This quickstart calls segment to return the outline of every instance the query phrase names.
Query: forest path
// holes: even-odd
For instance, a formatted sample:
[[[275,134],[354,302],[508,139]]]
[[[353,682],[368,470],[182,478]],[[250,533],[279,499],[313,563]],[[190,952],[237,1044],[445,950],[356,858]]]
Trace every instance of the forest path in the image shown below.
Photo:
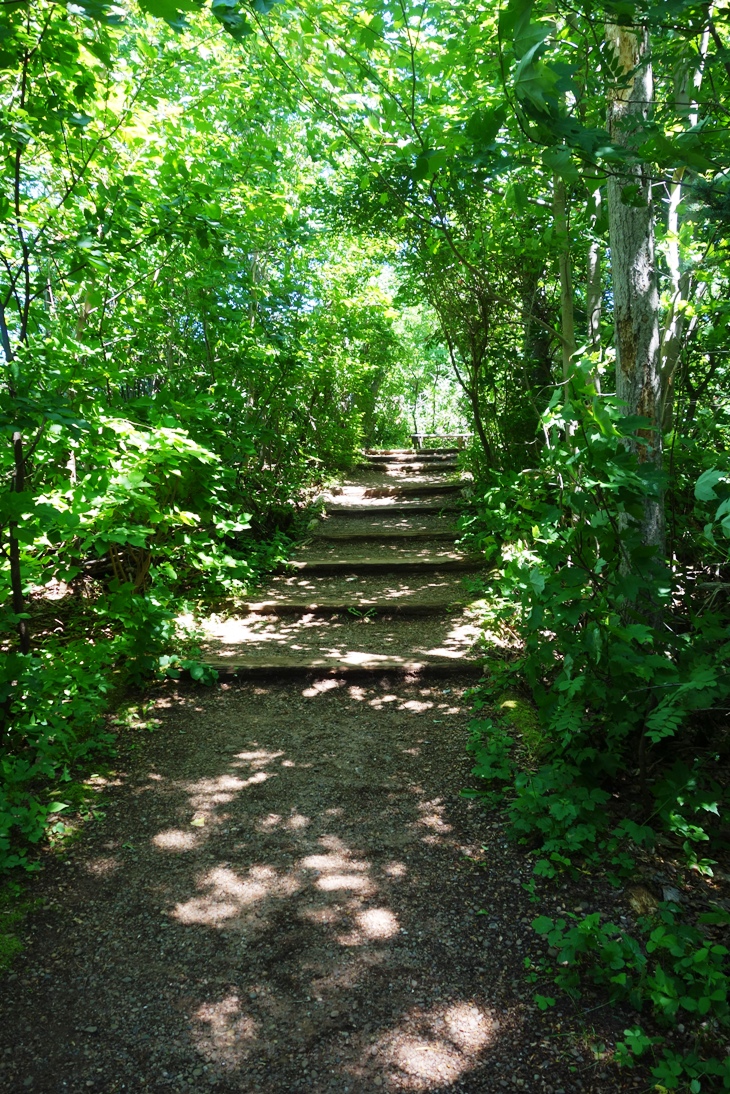
[[[468,648],[451,658],[449,679],[408,668],[409,659],[427,662],[420,629],[434,602],[442,605],[432,618],[452,624],[461,575],[433,570],[428,600],[411,579],[408,596],[393,574],[361,574],[342,603],[387,605],[386,627],[405,630],[395,673],[353,666],[225,682],[207,690],[172,681],[149,692],[154,732],[126,730],[116,774],[94,782],[103,792],[103,811],[63,861],[49,859],[37,885],[44,904],[30,916],[27,948],[0,989],[0,1089],[4,1094],[162,1091],[183,1094],[374,1094],[378,1092],[587,1094],[634,1090],[646,1076],[608,1073],[594,1047],[618,1037],[628,1018],[600,1010],[591,1015],[591,1035],[569,1004],[541,1013],[533,1001],[534,986],[525,981],[524,960],[545,953],[529,922],[540,912],[555,915],[580,899],[557,887],[535,906],[524,889],[532,864],[505,840],[501,821],[460,796],[472,766],[465,751],[474,671]],[[275,602],[281,623],[302,618],[296,598],[322,604],[329,577],[282,576],[265,595]],[[320,531],[353,529],[419,530],[394,504],[388,514],[330,517]],[[385,632],[355,621],[346,649],[393,656]],[[444,517],[420,514],[425,530],[443,529]],[[302,559],[319,557],[323,538],[311,542]]]

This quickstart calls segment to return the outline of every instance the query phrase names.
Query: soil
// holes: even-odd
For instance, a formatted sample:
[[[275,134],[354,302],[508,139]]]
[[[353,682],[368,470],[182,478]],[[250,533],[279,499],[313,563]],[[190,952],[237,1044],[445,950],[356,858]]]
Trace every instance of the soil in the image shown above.
[[[543,1013],[533,993],[550,994],[550,982],[527,983],[524,962],[545,956],[545,944],[529,926],[536,915],[609,907],[616,916],[617,894],[534,888],[531,861],[506,840],[500,819],[460,794],[471,779],[467,743],[474,702],[462,669],[474,656],[475,629],[463,609],[445,607],[466,595],[458,575],[364,576],[353,572],[348,579],[278,577],[260,597],[434,598],[432,614],[415,620],[316,620],[304,610],[284,621],[257,614],[207,624],[222,629],[216,645],[266,650],[272,643],[305,660],[327,648],[382,654],[452,644],[452,675],[439,684],[405,673],[344,679],[335,672],[196,688],[172,683],[150,690],[141,727],[122,734],[118,771],[94,779],[102,809],[65,859],[49,856],[35,888],[44,906],[30,916],[26,951],[3,981],[0,997],[0,1089],[3,1094],[166,1091],[175,1094],[372,1094],[376,1092],[602,1094],[646,1088],[645,1072],[619,1073],[611,1063],[612,1046],[635,1016],[611,1011],[589,999],[585,1014],[563,999]]]

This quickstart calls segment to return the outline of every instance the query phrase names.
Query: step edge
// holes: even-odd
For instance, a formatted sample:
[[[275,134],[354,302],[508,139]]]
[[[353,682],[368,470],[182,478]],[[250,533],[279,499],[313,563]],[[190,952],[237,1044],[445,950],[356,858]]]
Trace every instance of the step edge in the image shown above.
[[[479,601],[453,599],[429,602],[423,601],[409,601],[369,600],[365,599],[356,602],[344,600],[320,601],[254,601],[242,603],[239,607],[241,613],[256,614],[293,614],[299,611],[303,614],[323,612],[375,611],[380,614],[423,614],[456,611],[470,607]]]
[[[258,663],[248,662],[217,661],[203,658],[200,663],[216,671],[223,678],[247,677],[251,678],[282,675],[303,677],[313,675],[371,676],[379,673],[412,675],[431,674],[453,674],[478,673],[482,676],[485,666],[485,657],[477,660],[455,659],[425,659],[399,661],[392,659],[381,662],[363,663],[355,665],[344,662],[305,662],[301,663],[265,662]],[[182,675],[189,676],[187,669]]]

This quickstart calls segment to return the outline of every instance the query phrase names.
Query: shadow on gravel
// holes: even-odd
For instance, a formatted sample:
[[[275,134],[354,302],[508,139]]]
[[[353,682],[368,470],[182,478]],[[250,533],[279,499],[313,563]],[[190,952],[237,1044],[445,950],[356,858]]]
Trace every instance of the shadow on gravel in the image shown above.
[[[508,1086],[550,1092],[552,1054],[541,1051],[538,1016],[515,999],[531,910],[521,886],[521,864],[508,860],[496,834],[485,862],[477,863],[486,834],[484,816],[458,796],[469,768],[463,751],[467,716],[460,689],[388,682],[360,686],[324,678],[309,685],[220,687],[205,693],[180,688],[157,700],[161,729],[147,739],[123,785],[111,791],[107,816],[90,831],[70,870],[58,866],[47,884],[59,903],[38,917],[26,960],[3,986],[0,1008],[0,1089],[4,1092],[156,1091],[373,1094],[376,1090],[492,1094]]]
[[[412,689],[371,689],[322,680],[304,689],[297,727],[244,712],[226,755],[219,771],[201,778],[171,780],[163,787],[180,823],[160,828],[150,840],[160,859],[158,895],[169,924],[166,943],[179,951],[216,952],[213,969],[218,987],[188,1001],[185,1007],[191,1038],[212,1077],[235,1077],[236,1089],[289,1090],[432,1090],[448,1087],[471,1070],[498,1034],[499,1022],[489,1006],[469,995],[464,998],[449,967],[449,939],[432,930],[443,914],[443,895],[431,891],[447,877],[433,875],[432,855],[439,849],[450,859],[464,853],[447,820],[444,802],[418,783],[418,766],[430,742],[412,731],[426,719],[431,731],[460,714],[459,705],[424,688],[416,699]],[[383,756],[382,721],[399,722],[408,738],[392,737]],[[168,883],[164,880],[170,858],[186,864]],[[258,698],[265,702],[271,692],[261,687]],[[341,709],[331,710],[334,690]],[[337,715],[348,720],[338,728]]]

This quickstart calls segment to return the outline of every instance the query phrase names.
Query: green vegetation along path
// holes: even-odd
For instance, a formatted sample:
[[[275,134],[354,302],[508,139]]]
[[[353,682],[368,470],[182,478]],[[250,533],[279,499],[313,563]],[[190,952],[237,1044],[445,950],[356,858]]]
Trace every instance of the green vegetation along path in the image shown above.
[[[442,490],[453,469],[396,453],[397,461],[376,459],[329,501],[328,513],[296,560],[237,621],[221,622],[207,654],[232,674],[211,690],[171,684],[154,694],[155,733],[141,730],[105,786],[104,811],[64,862],[49,862],[37,886],[45,903],[30,917],[27,950],[3,981],[0,996],[0,1089],[4,1094],[167,1091],[177,1094],[371,1094],[385,1092],[577,1094],[634,1090],[646,1083],[639,1073],[617,1075],[601,1061],[630,1019],[599,1008],[586,1024],[567,1002],[541,1013],[525,978],[524,959],[539,960],[544,946],[529,926],[537,911],[554,914],[578,900],[564,887],[549,891],[537,909],[527,896],[532,864],[506,843],[501,823],[459,795],[471,776],[465,747],[477,661],[460,570],[471,565],[451,544],[454,495]]]

